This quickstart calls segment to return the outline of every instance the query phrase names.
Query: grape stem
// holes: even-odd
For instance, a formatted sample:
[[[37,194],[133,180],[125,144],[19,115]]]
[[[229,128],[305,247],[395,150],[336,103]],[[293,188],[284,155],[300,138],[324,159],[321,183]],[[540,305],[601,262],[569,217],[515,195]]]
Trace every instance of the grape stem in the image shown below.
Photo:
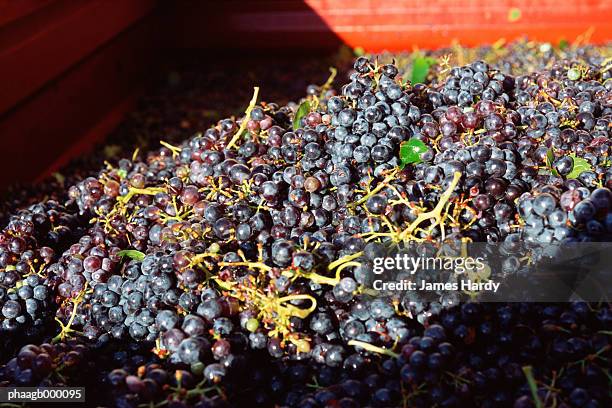
[[[389,182],[393,180],[397,174],[400,168],[396,168],[383,179],[376,187],[363,197],[359,200],[349,205],[351,207],[355,207],[364,203],[372,196],[376,194],[380,191],[386,186],[387,186]]]
[[[191,258],[190,257],[190,261],[189,266],[192,267],[200,264],[207,258],[211,258],[215,259],[220,257],[221,256],[217,254],[212,252],[204,252],[206,253],[201,253],[196,255]]]
[[[73,323],[76,316],[78,307],[82,301],[87,289],[87,282],[84,288],[74,300],[73,298],[73,307],[68,321],[65,326],[62,321],[57,318],[56,317],[56,321],[61,325],[61,330],[59,334],[52,339],[52,343],[56,343],[63,340],[71,333],[81,333],[71,328]]]
[[[226,147],[227,150],[234,146],[246,128],[249,118],[251,112],[255,106],[258,96],[259,91],[259,87],[254,87],[254,92],[251,100],[245,112],[245,115],[242,121],[238,130]]]
[[[337,69],[334,67],[329,67],[330,75],[325,83],[321,86],[321,90],[319,98],[320,100],[324,99],[325,93],[328,89],[330,89],[337,74]]]
[[[461,172],[455,172],[451,183],[447,190],[441,195],[439,201],[433,210],[419,214],[416,220],[411,223],[406,229],[399,234],[399,241],[405,241],[414,232],[421,223],[430,219],[435,219],[435,223],[434,226],[440,224],[442,217],[442,213],[461,177]]]
[[[536,408],[542,408],[543,406],[541,401],[538,396],[537,391],[537,385],[535,379],[533,375],[533,371],[531,366],[525,366],[521,368],[524,373],[528,383]]]
[[[325,284],[326,285],[334,286],[339,283],[339,279],[337,275],[334,279],[314,272],[304,272],[300,270],[293,271],[289,269],[282,271],[282,275],[286,276],[291,278],[295,276],[302,277],[309,280],[321,285]]]
[[[277,299],[278,306],[284,308],[288,311],[290,316],[296,316],[302,319],[304,319],[311,313],[316,309],[317,304],[316,300],[313,296],[306,294],[296,294],[282,297]],[[311,302],[311,306],[306,309],[302,309],[291,304],[283,304],[293,300],[307,300]]]
[[[267,272],[271,271],[273,269],[271,267],[262,262],[250,262],[246,261],[248,262],[220,262],[217,264],[221,267],[230,266],[230,267],[239,266],[246,266],[250,268],[255,268],[260,269]]]
[[[384,348],[372,345],[372,344],[357,340],[350,340],[347,344],[350,346],[360,347],[368,351],[389,356],[393,358],[398,358],[399,354],[394,352],[389,349]]]
[[[223,281],[217,277],[212,279],[223,289],[227,291],[229,296],[233,297],[243,302],[247,302],[255,308],[263,319],[262,322],[272,322],[275,328],[267,334],[271,337],[273,337],[279,334],[286,339],[290,334],[291,324],[290,317],[298,317],[305,320],[317,307],[317,302],[315,298],[308,294],[294,294],[281,297],[278,297],[276,293],[266,293],[260,288],[254,288],[233,282]],[[289,303],[296,300],[306,300],[310,302],[310,307],[306,308],[302,308]],[[306,345],[298,343],[302,347]]]
[[[357,252],[357,253],[344,256],[333,262],[328,265],[328,270],[332,270],[341,265],[345,263],[353,260],[363,255],[363,251],[362,251]]]
[[[170,144],[164,141],[160,140],[160,144],[165,147],[169,149],[172,153],[173,158],[176,158],[180,153],[182,150],[181,148]]]
[[[127,203],[133,196],[137,194],[148,195],[154,195],[160,192],[165,192],[165,189],[158,187],[141,188],[137,188],[131,187],[126,195],[118,198],[117,201],[123,204]]]

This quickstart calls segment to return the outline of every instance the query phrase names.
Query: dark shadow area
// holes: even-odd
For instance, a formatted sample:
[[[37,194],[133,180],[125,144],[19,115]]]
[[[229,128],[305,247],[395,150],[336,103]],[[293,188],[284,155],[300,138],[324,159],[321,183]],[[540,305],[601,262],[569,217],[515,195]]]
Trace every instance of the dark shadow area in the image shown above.
[[[316,12],[305,1],[283,1],[277,0],[249,1],[232,0],[220,2],[182,1],[173,4],[168,10],[167,20],[172,28],[172,46],[177,49],[198,50],[209,50],[213,49],[226,51],[253,52],[265,58],[273,50],[274,55],[298,55],[304,51],[314,52],[311,57],[315,56],[322,51],[333,51],[341,45],[342,41]]]

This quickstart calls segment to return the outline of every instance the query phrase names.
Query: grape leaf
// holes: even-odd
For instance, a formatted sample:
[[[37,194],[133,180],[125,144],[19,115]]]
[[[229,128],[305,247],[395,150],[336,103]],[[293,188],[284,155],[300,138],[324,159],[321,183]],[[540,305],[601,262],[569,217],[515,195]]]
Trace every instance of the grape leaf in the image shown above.
[[[116,253],[121,257],[122,257],[126,256],[130,258],[138,261],[142,261],[145,257],[144,253],[137,250],[123,250]]]
[[[310,105],[309,101],[304,101],[298,108],[294,117],[293,124],[293,129],[296,130],[300,127],[301,123],[301,119],[309,113],[310,113]]]
[[[363,47],[355,47],[353,51],[355,55],[355,56],[359,57],[365,55],[365,51]]]
[[[416,138],[411,138],[410,140],[401,144],[400,149],[400,159],[402,164],[402,168],[407,164],[413,164],[422,162],[421,158],[421,154],[425,153],[428,149],[427,145],[422,141]]]
[[[572,179],[576,179],[582,173],[586,171],[592,171],[592,166],[588,161],[583,158],[575,156],[574,154],[570,154],[570,156],[573,160],[573,168],[571,172],[565,178]]]
[[[554,157],[554,153],[552,149],[548,149],[547,151],[546,158],[546,165],[547,167],[551,172],[554,176],[559,176],[558,172],[556,170],[553,166]]]
[[[435,59],[428,57],[419,56],[414,59],[411,76],[411,84],[424,83],[425,80],[429,72],[430,67],[435,63]]]
[[[515,8],[510,8],[508,11],[508,21],[511,22],[515,22],[521,19],[521,15],[522,15],[521,11],[519,8],[513,7]]]
[[[554,154],[551,148],[547,150],[546,159],[546,164],[548,167],[552,167],[553,162],[554,158]]]

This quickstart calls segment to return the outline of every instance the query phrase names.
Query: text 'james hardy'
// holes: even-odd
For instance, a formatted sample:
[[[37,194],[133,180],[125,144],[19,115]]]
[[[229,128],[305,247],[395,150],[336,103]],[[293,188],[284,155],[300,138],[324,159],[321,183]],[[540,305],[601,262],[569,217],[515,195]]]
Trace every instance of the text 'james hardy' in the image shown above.
[[[374,281],[373,286],[374,290],[411,291],[455,291],[459,290],[466,291],[488,291],[496,293],[499,288],[500,284],[491,280],[484,282],[477,282],[467,279],[465,279],[458,282],[429,282],[422,280],[419,282],[415,282],[407,280],[393,281],[388,282],[381,280]]]

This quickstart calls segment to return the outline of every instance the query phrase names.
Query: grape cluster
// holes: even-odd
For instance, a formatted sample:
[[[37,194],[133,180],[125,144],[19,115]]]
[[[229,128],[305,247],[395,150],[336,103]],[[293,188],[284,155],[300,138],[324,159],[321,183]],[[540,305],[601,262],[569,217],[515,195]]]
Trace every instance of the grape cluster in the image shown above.
[[[54,312],[53,293],[55,286],[55,279],[49,272],[49,266],[56,258],[56,251],[62,249],[76,236],[80,234],[82,221],[68,209],[54,201],[50,200],[44,203],[34,205],[17,213],[11,217],[7,225],[0,234],[0,264],[2,268],[0,275],[0,332],[11,332],[22,326],[28,328],[42,326]]]
[[[87,373],[88,358],[91,350],[85,345],[74,342],[56,344],[44,343],[38,346],[31,344],[22,347],[15,356],[0,368],[0,384],[6,385],[29,386],[50,386],[69,385],[61,380],[69,376],[76,377]]]
[[[534,196],[528,195],[522,196],[518,203],[518,208],[526,224],[524,230],[525,238],[536,243],[541,242],[566,241],[571,238],[583,242],[602,240],[608,240],[612,229],[612,220],[609,215],[612,198],[609,188],[598,188],[591,190],[584,187],[577,187],[562,193],[557,189],[552,188],[547,192],[541,192]]]
[[[479,60],[451,69],[443,59],[431,71],[426,84],[410,84],[401,66],[360,56],[338,92],[328,84],[310,87],[298,104],[257,103],[258,88],[243,117],[226,119],[176,145],[163,141],[160,149],[136,152],[71,185],[65,192],[65,206],[50,199],[15,214],[0,236],[0,302],[3,335],[16,336],[20,329],[39,328],[54,345],[25,345],[14,359],[0,360],[0,384],[52,384],[64,378],[63,367],[74,366],[85,372],[98,366],[94,378],[111,392],[99,397],[110,406],[130,407],[167,401],[170,406],[238,406],[254,403],[264,406],[532,406],[535,397],[548,405],[608,406],[610,304],[569,303],[560,305],[458,303],[457,299],[442,293],[426,299],[411,293],[371,293],[374,260],[397,244],[414,244],[423,252],[433,243],[449,240],[500,243],[505,245],[611,241],[612,172],[610,168],[610,62],[587,47],[584,54],[557,54],[550,64],[521,74],[499,62]]]
[[[454,68],[450,71],[442,90],[438,93],[429,94],[429,98],[435,108],[445,105],[449,106],[468,107],[472,106],[477,100],[483,100],[492,101],[500,105],[504,106],[510,102],[510,96],[505,91],[512,89],[514,79],[496,70],[491,70],[487,63],[483,61],[477,61],[467,66],[459,68]]]

